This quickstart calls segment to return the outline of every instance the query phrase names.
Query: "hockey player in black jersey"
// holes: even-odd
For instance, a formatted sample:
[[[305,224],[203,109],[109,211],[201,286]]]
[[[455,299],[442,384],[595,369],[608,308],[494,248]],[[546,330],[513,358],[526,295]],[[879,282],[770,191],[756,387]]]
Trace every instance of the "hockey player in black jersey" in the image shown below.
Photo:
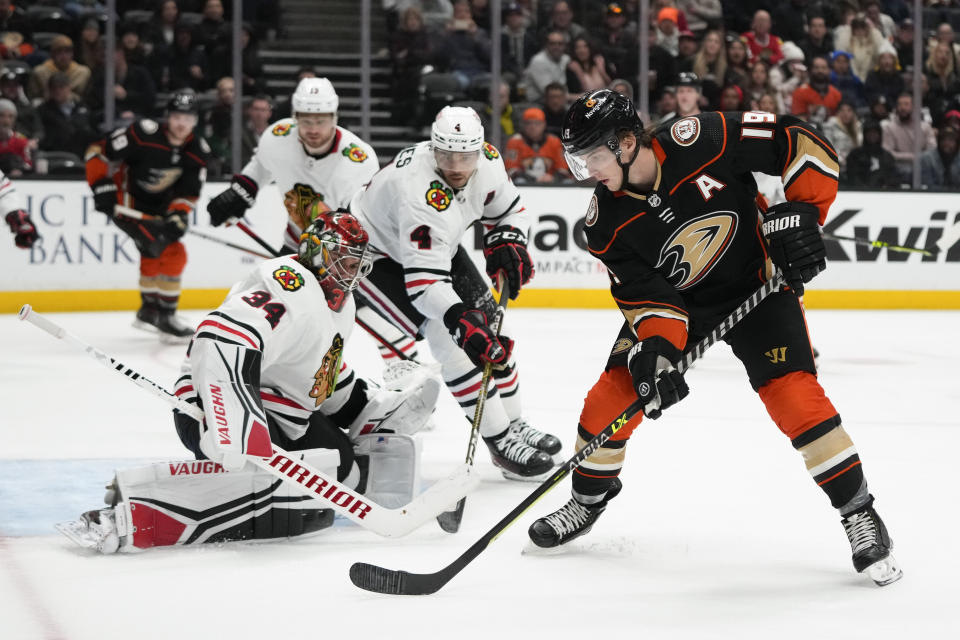
[[[92,190],[95,207],[132,239],[141,255],[140,276],[141,307],[136,315],[135,327],[159,331],[162,340],[170,342],[187,342],[194,330],[186,326],[173,316],[179,301],[181,275],[186,265],[186,250],[179,240],[186,231],[188,219],[193,213],[205,178],[209,147],[205,141],[193,133],[198,117],[198,98],[191,89],[177,91],[168,102],[166,122],[160,123],[147,119],[140,120],[92,144],[86,152],[86,176]],[[118,203],[147,215],[142,219],[132,218],[117,209]]]
[[[568,110],[561,133],[569,165],[579,179],[594,178],[598,183],[586,212],[585,227],[589,251],[607,267],[614,300],[626,319],[603,373],[588,394],[579,420],[578,450],[639,396],[645,416],[655,419],[688,394],[687,383],[676,368],[686,346],[695,344],[779,268],[790,288],[770,295],[725,336],[774,422],[801,455],[810,474],[838,510],[851,545],[855,569],[884,586],[903,575],[890,553],[892,543],[873,505],[857,450],[818,381],[799,297],[805,284],[827,266],[820,227],[837,192],[838,162],[834,148],[818,129],[794,117],[761,112],[712,112],[681,118],[653,129],[644,129],[629,98],[605,89],[582,95]],[[619,476],[629,436],[643,418],[639,414],[572,473],[572,499],[559,510],[534,522],[528,534],[541,547],[557,546],[587,532],[621,487]],[[769,208],[758,196],[752,170],[782,177],[787,201]]]

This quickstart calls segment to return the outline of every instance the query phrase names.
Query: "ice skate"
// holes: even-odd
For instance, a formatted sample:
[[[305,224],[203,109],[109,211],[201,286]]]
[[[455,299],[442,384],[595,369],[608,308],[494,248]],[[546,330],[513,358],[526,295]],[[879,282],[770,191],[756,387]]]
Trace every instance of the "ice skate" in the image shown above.
[[[562,443],[558,438],[550,434],[538,430],[529,425],[529,423],[522,417],[511,421],[509,428],[516,432],[517,436],[525,443],[552,456],[555,463],[563,462],[557,459],[562,449]]]
[[[515,430],[508,428],[502,435],[483,439],[489,449],[494,465],[500,468],[504,476],[508,479],[531,481],[540,481],[543,475],[551,471],[554,466],[551,456],[544,452],[524,442]]]
[[[160,336],[160,341],[166,344],[183,344],[189,342],[195,331],[195,329],[187,325],[178,317],[172,312],[165,312],[161,310],[158,314],[158,320],[156,326]]]
[[[56,529],[81,547],[94,550],[103,554],[114,554],[120,547],[120,535],[116,522],[115,509],[109,509],[87,511],[76,520],[55,524]]]
[[[133,323],[133,327],[146,331],[154,333],[158,332],[157,325],[159,321],[159,309],[154,305],[144,304],[136,313]]]
[[[851,546],[853,563],[857,573],[866,573],[878,586],[884,586],[902,578],[902,571],[891,553],[893,543],[881,518],[873,508],[873,499],[871,498],[867,505],[843,518],[842,522]]]
[[[529,528],[528,533],[531,541],[537,546],[543,548],[550,548],[562,545],[590,531],[596,521],[605,509],[609,501],[618,495],[622,488],[620,480],[616,477],[600,502],[588,505],[581,503],[572,497],[566,504],[556,511],[535,521]]]

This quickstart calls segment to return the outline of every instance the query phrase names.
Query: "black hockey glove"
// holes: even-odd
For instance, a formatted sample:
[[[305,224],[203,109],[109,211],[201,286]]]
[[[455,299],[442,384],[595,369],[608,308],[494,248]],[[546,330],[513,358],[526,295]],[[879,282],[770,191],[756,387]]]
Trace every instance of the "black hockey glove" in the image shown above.
[[[677,403],[688,395],[689,389],[682,375],[676,368],[683,354],[667,340],[659,336],[652,336],[635,345],[629,352],[627,362],[637,394],[643,404],[644,415],[652,419],[659,418],[663,410]]]
[[[530,281],[534,272],[533,264],[527,249],[527,240],[522,231],[511,226],[495,227],[485,235],[483,253],[486,259],[486,271],[495,284],[498,280],[498,273],[504,271],[509,285],[510,299],[516,299],[522,286]]]
[[[225,223],[230,224],[243,217],[247,209],[253,205],[258,191],[258,186],[254,180],[242,174],[234,175],[229,188],[210,200],[207,207],[212,226],[219,226]]]
[[[169,211],[164,218],[162,235],[172,243],[180,239],[186,233],[188,222],[187,214],[181,211]]]
[[[457,343],[475,365],[482,367],[488,362],[497,367],[505,366],[509,359],[514,344],[511,339],[503,335],[497,336],[487,323],[486,315],[478,309],[472,309],[460,302],[450,307],[443,317],[444,323]]]
[[[117,204],[117,187],[111,178],[104,178],[94,183],[91,187],[93,192],[94,206],[96,210],[104,214],[109,218],[113,219],[115,216],[115,208]]]
[[[764,215],[762,230],[768,244],[772,261],[780,270],[785,280],[798,296],[803,295],[804,285],[826,268],[826,258],[825,247],[819,225],[819,209],[813,204],[802,202],[785,202],[770,207]]]
[[[17,247],[27,249],[32,247],[39,237],[39,235],[34,224],[28,214],[22,210],[14,210],[6,214],[5,219],[15,237],[14,239]]]

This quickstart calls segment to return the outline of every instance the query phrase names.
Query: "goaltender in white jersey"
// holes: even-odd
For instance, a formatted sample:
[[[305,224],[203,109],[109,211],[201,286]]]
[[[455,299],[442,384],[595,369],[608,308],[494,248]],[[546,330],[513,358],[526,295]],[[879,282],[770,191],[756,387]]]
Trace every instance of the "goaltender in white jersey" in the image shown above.
[[[366,233],[349,212],[323,212],[303,232],[298,254],[266,261],[233,287],[224,302],[201,322],[189,348],[174,394],[202,408],[206,416],[202,423],[177,410],[173,416],[180,439],[200,462],[175,462],[118,471],[107,498],[110,508],[86,513],[79,520],[57,527],[77,543],[106,552],[179,544],[300,535],[330,526],[334,514],[323,501],[306,497],[273,476],[247,463],[247,456],[269,456],[271,442],[300,455],[347,486],[390,508],[408,503],[416,493],[418,450],[410,435],[421,427],[432,412],[439,390],[438,383],[414,376],[399,383],[400,389],[370,388],[343,363],[343,350],[353,325],[354,304],[351,291],[370,270]]]

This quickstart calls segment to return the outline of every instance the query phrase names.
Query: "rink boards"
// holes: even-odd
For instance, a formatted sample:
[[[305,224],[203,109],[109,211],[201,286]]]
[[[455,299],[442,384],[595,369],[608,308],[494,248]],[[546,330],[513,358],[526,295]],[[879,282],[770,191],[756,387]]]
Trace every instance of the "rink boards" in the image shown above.
[[[93,208],[89,188],[81,181],[20,181],[16,183],[44,240],[30,251],[16,250],[9,236],[0,255],[0,312],[14,312],[28,302],[41,311],[106,310],[134,309],[139,305],[137,254],[132,242]],[[807,290],[806,303],[809,308],[960,308],[960,241],[933,256],[894,252],[846,241],[827,241],[829,267]],[[531,218],[530,247],[537,273],[516,304],[528,307],[602,308],[612,306],[605,269],[584,249],[583,218],[592,191],[587,188],[520,188]],[[920,248],[931,248],[960,218],[960,199],[956,194],[918,193],[840,192],[824,228],[833,234]],[[189,257],[183,280],[182,308],[216,307],[230,286],[261,259],[190,234],[184,238]],[[254,208],[246,215],[251,227],[273,246],[280,247],[286,216],[280,195],[272,185],[261,190]],[[224,183],[206,184],[192,225],[200,231],[255,250],[261,249],[238,228],[211,228],[205,210],[207,201],[228,186]],[[478,264],[482,264],[479,232],[467,234],[465,241]]]

